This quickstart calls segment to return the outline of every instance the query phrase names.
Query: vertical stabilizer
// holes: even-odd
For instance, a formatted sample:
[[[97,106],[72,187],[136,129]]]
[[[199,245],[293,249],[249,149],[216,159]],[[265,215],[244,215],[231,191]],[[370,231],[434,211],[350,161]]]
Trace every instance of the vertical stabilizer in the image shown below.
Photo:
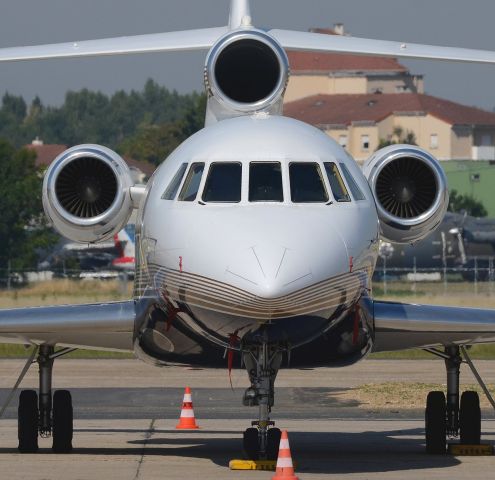
[[[231,0],[230,8],[229,23],[229,27],[231,30],[236,29],[244,25],[250,25],[251,23],[250,3],[249,0]]]

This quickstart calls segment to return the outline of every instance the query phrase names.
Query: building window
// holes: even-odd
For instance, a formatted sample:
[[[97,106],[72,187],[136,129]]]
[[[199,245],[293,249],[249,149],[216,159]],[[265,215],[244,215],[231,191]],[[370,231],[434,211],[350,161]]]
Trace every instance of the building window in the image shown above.
[[[483,134],[481,138],[481,145],[484,146],[490,146],[492,145],[492,141],[491,136],[490,134]]]
[[[370,147],[370,144],[369,135],[361,135],[361,150],[364,151],[368,151]]]
[[[436,134],[431,134],[430,137],[430,148],[433,149],[437,149],[438,147],[438,135]]]
[[[347,148],[348,140],[348,136],[346,135],[340,135],[338,141],[339,141],[339,145],[343,148]]]

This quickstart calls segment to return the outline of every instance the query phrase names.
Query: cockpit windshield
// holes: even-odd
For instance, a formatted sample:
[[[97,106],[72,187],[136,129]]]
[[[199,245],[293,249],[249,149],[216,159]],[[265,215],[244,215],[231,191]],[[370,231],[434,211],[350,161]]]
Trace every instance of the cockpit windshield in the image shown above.
[[[331,162],[325,162],[324,165],[325,169],[330,185],[332,192],[334,197],[337,202],[347,202],[351,201],[351,200],[341,176],[337,167],[335,163]]]
[[[292,202],[298,203],[325,202],[329,200],[319,165],[317,163],[299,162],[292,162],[289,166],[291,197]]]
[[[191,166],[179,196],[179,201],[195,201],[199,188],[205,164],[201,162],[202,163],[193,163]]]
[[[242,167],[241,163],[233,162],[213,162],[210,166],[202,196],[203,202],[240,202],[241,198],[241,189]]]
[[[283,202],[283,198],[282,175],[280,162],[251,162],[249,168],[249,202]]]
[[[182,179],[187,168],[187,163],[182,163],[169,185],[167,187],[161,198],[165,200],[173,200],[175,197],[180,186]]]

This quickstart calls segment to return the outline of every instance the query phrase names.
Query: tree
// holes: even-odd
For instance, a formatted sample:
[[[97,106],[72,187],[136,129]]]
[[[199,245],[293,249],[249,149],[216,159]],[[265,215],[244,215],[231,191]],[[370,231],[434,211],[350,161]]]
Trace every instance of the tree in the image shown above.
[[[398,144],[402,144],[417,145],[416,137],[414,132],[408,130],[404,132],[404,129],[400,126],[394,127],[392,135],[387,139],[380,139],[379,146],[378,144],[378,149],[380,149],[390,145]]]
[[[452,190],[449,194],[450,198],[448,209],[448,211],[452,212],[461,213],[465,212],[469,215],[477,217],[486,217],[488,213],[483,204],[470,195],[465,195],[459,194],[456,190]]]
[[[13,269],[34,268],[37,263],[37,247],[47,247],[53,243],[55,236],[46,228],[42,211],[41,196],[42,179],[35,167],[35,153],[26,149],[17,150],[5,140],[0,140],[0,200],[0,268],[7,268],[9,261]]]

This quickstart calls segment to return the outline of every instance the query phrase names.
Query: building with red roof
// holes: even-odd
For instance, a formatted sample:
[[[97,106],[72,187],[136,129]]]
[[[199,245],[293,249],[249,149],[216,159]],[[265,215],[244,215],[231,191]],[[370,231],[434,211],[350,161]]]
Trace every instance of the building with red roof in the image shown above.
[[[285,98],[287,102],[296,100],[316,94],[360,94],[383,93],[423,93],[423,75],[412,75],[407,68],[394,58],[332,53],[290,51],[288,54],[291,71],[291,76]],[[313,28],[311,32],[333,35],[345,35],[343,24],[336,24],[333,29]]]
[[[495,113],[485,111],[428,95],[415,93],[401,94],[366,94],[316,95],[285,104],[284,114],[316,126],[326,132],[347,149],[356,160],[363,161],[377,149],[381,142],[392,141],[399,142],[409,135],[409,139],[430,152],[440,160],[463,159],[495,159]]]
[[[423,93],[423,77],[412,74],[394,58],[305,52],[288,52],[292,75],[285,99],[284,114],[317,126],[340,143],[357,161],[365,161],[379,146],[389,142],[412,142],[429,151],[439,160],[495,160],[495,113],[489,112],[428,95]],[[332,29],[311,29],[316,33],[345,35],[343,25],[338,24]]]

